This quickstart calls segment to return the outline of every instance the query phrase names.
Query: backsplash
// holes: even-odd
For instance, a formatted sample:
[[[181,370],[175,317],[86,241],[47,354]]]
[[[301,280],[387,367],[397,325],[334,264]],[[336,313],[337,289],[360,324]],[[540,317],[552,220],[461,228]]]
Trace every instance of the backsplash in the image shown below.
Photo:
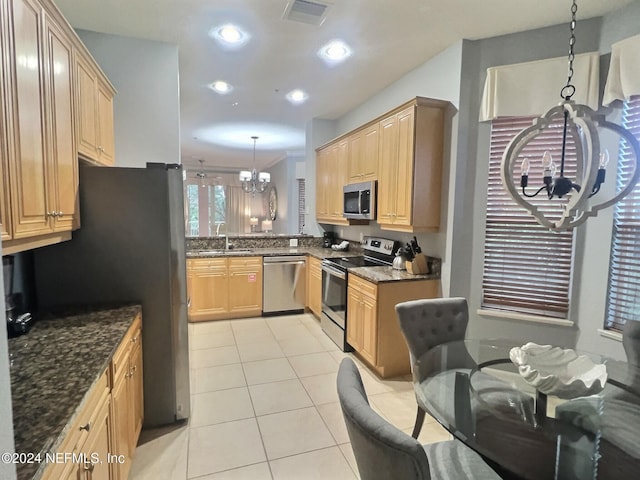
[[[298,239],[298,247],[321,247],[323,238],[303,235],[245,235],[237,235],[239,236],[229,235],[229,242],[236,248],[286,248],[290,246],[289,239]],[[221,249],[225,248],[225,237],[201,237],[199,238],[186,238],[186,250],[200,250]]]

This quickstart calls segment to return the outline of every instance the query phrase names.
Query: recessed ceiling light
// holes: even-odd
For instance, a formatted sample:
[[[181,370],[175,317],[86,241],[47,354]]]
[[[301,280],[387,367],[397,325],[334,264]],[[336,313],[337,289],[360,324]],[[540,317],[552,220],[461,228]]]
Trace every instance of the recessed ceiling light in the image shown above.
[[[233,89],[231,85],[226,82],[220,80],[214,82],[210,84],[210,88],[220,94],[226,94],[230,93]]]
[[[293,104],[300,104],[304,102],[308,99],[308,94],[305,92],[299,89],[295,89],[286,94],[286,99]]]
[[[350,48],[347,44],[340,40],[333,40],[325,45],[317,52],[319,57],[323,59],[326,63],[331,64],[336,64],[342,62],[352,54],[352,50]]]
[[[235,48],[242,46],[247,43],[251,36],[235,25],[231,24],[225,24],[214,28],[210,33],[217,42],[226,47]]]

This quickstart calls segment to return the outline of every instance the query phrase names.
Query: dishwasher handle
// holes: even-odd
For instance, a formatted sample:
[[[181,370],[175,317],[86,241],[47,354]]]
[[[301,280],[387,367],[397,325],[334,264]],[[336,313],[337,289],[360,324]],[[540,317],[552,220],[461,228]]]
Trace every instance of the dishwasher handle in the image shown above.
[[[301,264],[306,263],[306,257],[302,256],[282,256],[278,257],[263,257],[263,265],[272,264]]]

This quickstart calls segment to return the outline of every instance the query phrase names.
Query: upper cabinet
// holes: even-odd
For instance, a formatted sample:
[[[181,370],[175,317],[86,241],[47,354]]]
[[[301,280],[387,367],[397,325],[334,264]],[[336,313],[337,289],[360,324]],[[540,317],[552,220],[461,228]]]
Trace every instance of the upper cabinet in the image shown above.
[[[319,223],[346,225],[364,221],[349,221],[342,216],[342,187],[347,184],[377,180],[377,222],[381,229],[409,232],[434,232],[440,229],[441,189],[445,115],[451,103],[444,101],[418,97],[357,129],[342,136],[317,150],[317,185],[316,216]]]
[[[105,142],[107,154],[99,160],[105,164],[113,164],[113,117],[112,100],[114,91],[67,22],[50,0],[8,0],[0,3],[0,43],[2,55],[0,59],[0,156],[0,171],[2,175],[0,198],[0,231],[3,242],[3,254],[9,254],[69,239],[72,230],[79,225],[78,197],[78,162],[79,148],[77,144],[78,98],[77,58],[84,56],[87,66],[93,68],[97,85],[104,90],[107,100],[95,99],[102,109],[97,123],[108,124],[105,131],[110,132],[110,140]]]
[[[343,187],[346,183],[347,165],[349,150],[349,140],[344,138],[317,151],[316,162],[316,218],[318,222],[339,225],[349,225],[348,221],[343,215]]]
[[[114,90],[101,77],[94,64],[81,53],[78,53],[75,58],[77,85],[78,152],[83,158],[104,165],[113,165],[115,156],[114,145],[113,104]]]
[[[377,122],[374,124],[359,130],[348,136],[349,145],[348,166],[348,184],[378,179],[379,126]]]
[[[440,230],[442,168],[445,115],[450,103],[419,97],[387,115],[379,123],[380,138],[379,149],[378,212],[377,221],[382,229],[411,232],[432,232]]]

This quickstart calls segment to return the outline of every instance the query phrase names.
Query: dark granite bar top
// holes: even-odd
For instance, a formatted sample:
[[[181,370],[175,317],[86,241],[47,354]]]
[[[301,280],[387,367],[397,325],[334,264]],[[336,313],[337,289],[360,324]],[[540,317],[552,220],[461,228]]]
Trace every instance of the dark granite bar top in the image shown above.
[[[100,377],[136,316],[141,310],[140,305],[119,307],[81,307],[54,314],[37,315],[35,324],[27,334],[8,340],[9,351],[15,449],[17,453],[44,453],[56,449],[65,437],[69,425],[75,418],[85,401],[85,397]],[[18,479],[38,479],[46,467],[45,463],[17,464]]]

